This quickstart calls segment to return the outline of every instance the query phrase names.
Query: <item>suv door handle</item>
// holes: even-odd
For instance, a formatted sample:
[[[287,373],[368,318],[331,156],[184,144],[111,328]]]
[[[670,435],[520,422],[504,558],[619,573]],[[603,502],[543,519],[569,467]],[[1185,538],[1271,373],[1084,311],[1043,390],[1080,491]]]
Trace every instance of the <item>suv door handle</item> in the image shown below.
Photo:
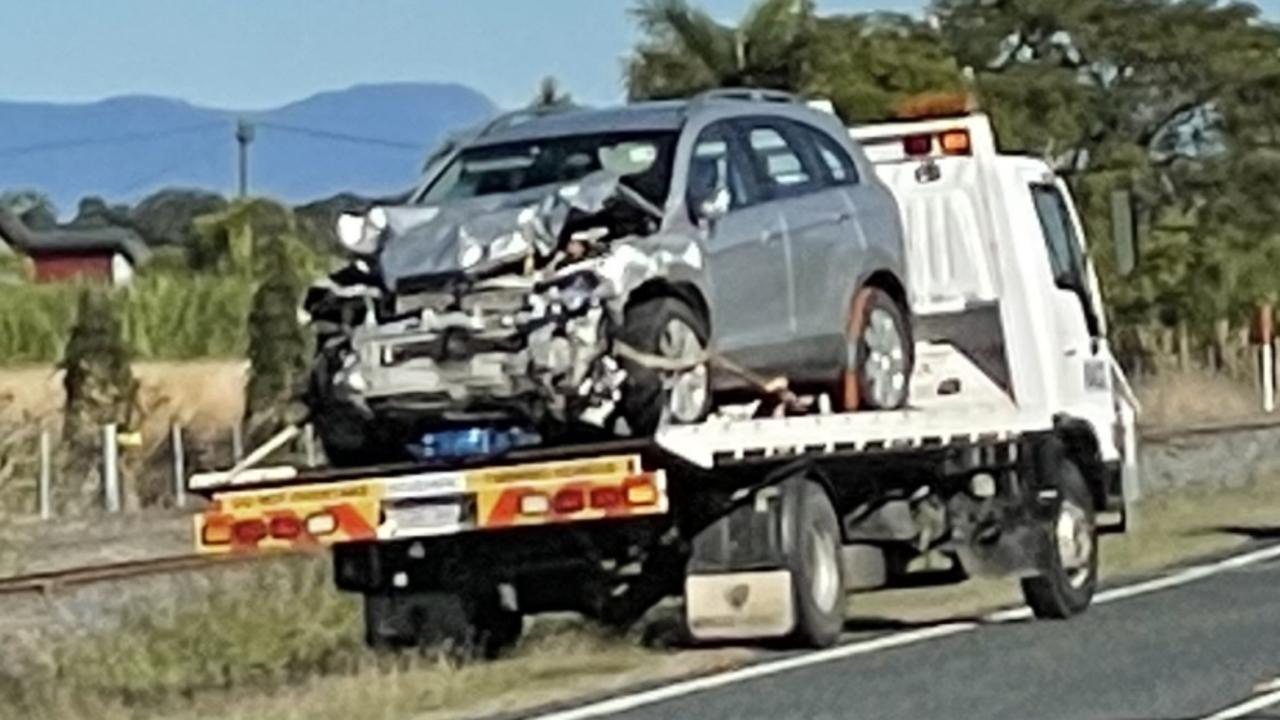
[[[784,236],[784,232],[781,230],[774,230],[770,231],[764,231],[761,235],[761,244],[772,244],[781,241]]]

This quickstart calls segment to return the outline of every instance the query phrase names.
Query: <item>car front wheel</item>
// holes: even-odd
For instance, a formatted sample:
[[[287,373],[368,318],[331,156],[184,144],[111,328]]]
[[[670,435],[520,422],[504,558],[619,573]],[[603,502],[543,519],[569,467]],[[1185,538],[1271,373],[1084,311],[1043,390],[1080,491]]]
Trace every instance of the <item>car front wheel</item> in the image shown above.
[[[663,296],[641,301],[627,309],[624,326],[618,338],[642,353],[686,364],[687,368],[676,371],[651,368],[633,360],[623,360],[628,376],[623,388],[621,411],[631,435],[651,435],[664,425],[697,423],[706,418],[711,408],[710,368],[706,356],[709,334],[706,321],[685,303],[675,298]]]

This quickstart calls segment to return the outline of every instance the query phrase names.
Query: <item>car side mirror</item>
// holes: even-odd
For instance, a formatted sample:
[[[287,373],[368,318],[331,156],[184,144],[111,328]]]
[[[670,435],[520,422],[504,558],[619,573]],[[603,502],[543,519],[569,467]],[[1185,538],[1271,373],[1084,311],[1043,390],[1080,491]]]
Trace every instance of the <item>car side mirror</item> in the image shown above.
[[[1137,228],[1135,220],[1134,201],[1132,194],[1129,190],[1114,190],[1111,195],[1111,221],[1118,273],[1122,276],[1128,276],[1136,269],[1138,262],[1138,247]]]
[[[697,211],[699,220],[704,223],[713,224],[727,214],[731,208],[732,198],[728,188],[721,186],[699,204]]]

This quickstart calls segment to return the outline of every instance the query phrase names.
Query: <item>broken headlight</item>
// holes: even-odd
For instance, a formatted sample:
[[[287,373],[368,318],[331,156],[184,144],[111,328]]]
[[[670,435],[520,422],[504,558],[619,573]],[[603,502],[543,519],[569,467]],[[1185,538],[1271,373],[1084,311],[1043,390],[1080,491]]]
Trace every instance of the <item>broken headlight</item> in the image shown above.
[[[371,255],[377,251],[382,235],[389,225],[389,218],[386,209],[381,207],[373,207],[366,215],[344,214],[339,217],[337,223],[337,236],[342,245],[349,251],[357,255]]]
[[[596,293],[599,281],[593,274],[580,272],[562,279],[547,289],[545,293],[548,300],[558,304],[568,313],[575,314],[587,307],[596,299]]]

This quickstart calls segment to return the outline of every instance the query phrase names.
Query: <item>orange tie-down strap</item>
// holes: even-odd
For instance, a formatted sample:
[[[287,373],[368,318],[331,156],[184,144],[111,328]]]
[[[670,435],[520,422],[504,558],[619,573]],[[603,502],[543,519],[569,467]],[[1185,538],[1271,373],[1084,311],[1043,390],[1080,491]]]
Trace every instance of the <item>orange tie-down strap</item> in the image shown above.
[[[382,495],[381,482],[359,481],[262,491],[233,492],[218,496],[210,509],[194,518],[197,550],[202,553],[216,554],[279,550],[293,550],[338,543],[376,539]]]

